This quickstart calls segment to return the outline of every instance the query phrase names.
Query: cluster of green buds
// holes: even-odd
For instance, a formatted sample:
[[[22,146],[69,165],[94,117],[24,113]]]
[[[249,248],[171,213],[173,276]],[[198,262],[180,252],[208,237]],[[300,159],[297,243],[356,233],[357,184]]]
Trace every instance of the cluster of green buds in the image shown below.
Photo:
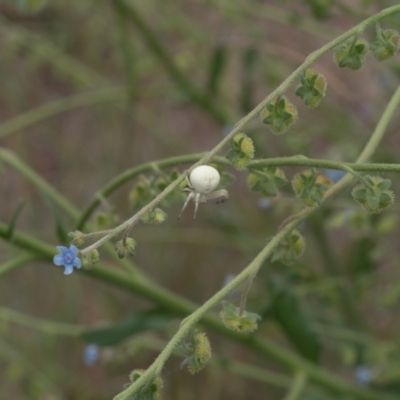
[[[68,237],[72,238],[71,239],[69,244],[74,245],[78,247],[82,246],[85,242],[85,234],[78,230],[76,230],[76,231],[68,233]]]
[[[99,261],[99,252],[95,249],[96,250],[92,250],[89,254],[85,254],[82,259],[82,264],[85,269],[89,269],[93,267],[93,265],[97,264]]]
[[[141,176],[137,184],[129,193],[129,200],[130,204],[133,209],[140,209],[144,207],[168,186],[172,182],[177,179],[179,175],[179,171],[173,170],[168,174],[170,175],[165,174],[156,177],[152,176],[147,177]],[[185,196],[180,190],[176,190],[171,193],[163,200],[162,204],[167,205],[174,202],[182,202]]]
[[[307,69],[302,75],[300,79],[300,84],[297,88],[295,92],[296,95],[303,99],[304,102],[307,107],[314,108],[317,106],[325,95],[327,84],[326,80],[324,76],[313,69]]]
[[[141,217],[141,220],[146,223],[151,224],[160,224],[164,222],[167,218],[167,214],[161,209],[160,208],[156,208],[156,209],[145,212]]]
[[[326,180],[322,175],[318,174],[314,168],[312,168],[301,172],[294,176],[292,182],[292,186],[298,198],[306,205],[310,207],[321,204],[324,194],[329,187]]]
[[[291,265],[295,263],[305,250],[305,240],[298,230],[294,229],[285,237],[273,251],[271,258],[271,262],[279,261],[286,265]]]
[[[382,30],[378,28],[376,41],[371,44],[371,50],[375,58],[380,61],[384,61],[390,58],[396,54],[400,47],[400,36],[397,31],[393,30]]]
[[[129,400],[161,400],[162,397],[161,392],[163,386],[163,382],[160,376],[157,376],[151,383],[143,386],[138,393],[133,396],[129,397]],[[140,369],[136,369],[131,372],[129,376],[130,381],[133,383],[136,381],[144,374],[145,370]],[[129,386],[131,385],[126,385]]]
[[[226,301],[221,301],[222,309],[220,313],[221,318],[226,327],[231,330],[238,332],[247,333],[254,332],[258,327],[257,321],[262,318],[257,314],[248,312],[246,310],[242,310],[231,303]]]
[[[278,188],[286,184],[287,180],[283,171],[283,170],[277,167],[267,167],[265,168],[255,170],[254,168],[247,178],[247,183],[251,191],[262,192],[265,196],[272,197],[277,196],[278,192]]]
[[[115,249],[119,258],[122,259],[126,256],[128,255],[135,256],[136,254],[135,248],[136,246],[136,241],[132,238],[124,238],[120,240],[115,244]]]
[[[342,68],[347,67],[352,70],[356,70],[360,69],[363,65],[365,61],[366,55],[368,52],[369,46],[367,41],[363,39],[356,36],[348,41],[339,46],[336,50],[334,54],[334,60],[338,66],[338,67]]]
[[[394,203],[395,197],[393,191],[389,190],[391,186],[391,179],[384,179],[378,176],[372,176],[366,175],[363,178],[363,182],[353,188],[352,195],[353,197],[368,213],[373,214],[381,212],[381,211]]]
[[[252,139],[248,137],[245,133],[240,133],[235,135],[231,141],[231,148],[226,155],[226,157],[230,162],[235,169],[239,170],[243,170],[251,159],[254,158],[254,145]]]
[[[190,373],[194,374],[198,372],[205,367],[205,366],[211,358],[212,352],[210,344],[208,339],[205,333],[194,330],[190,336],[190,341],[182,343],[179,348],[185,357],[184,361],[180,364],[182,368],[186,364]]]
[[[262,122],[268,125],[273,133],[277,134],[281,134],[285,132],[295,121],[297,117],[297,110],[295,106],[284,96],[279,96],[266,104],[265,108],[261,111],[260,116]]]

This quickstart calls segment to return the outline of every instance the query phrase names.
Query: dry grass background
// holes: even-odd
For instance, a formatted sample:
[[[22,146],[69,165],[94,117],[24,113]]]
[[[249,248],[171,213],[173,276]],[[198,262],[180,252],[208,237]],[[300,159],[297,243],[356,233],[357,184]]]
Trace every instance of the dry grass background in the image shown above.
[[[101,187],[126,169],[151,160],[208,150],[221,140],[225,128],[208,113],[189,101],[145,44],[139,32],[130,23],[126,35],[134,54],[134,74],[133,99],[128,102],[113,102],[79,108],[55,115],[1,139],[1,146],[11,150],[81,210],[86,206]],[[345,8],[369,15],[396,2],[376,1],[363,8],[358,1],[333,2],[331,18],[316,20],[306,2],[196,0],[167,2],[160,0],[132,1],[180,69],[201,89],[206,85],[210,58],[216,49],[225,48],[228,62],[219,82],[220,90],[213,100],[229,112],[228,127],[244,115],[241,106],[243,78],[249,80],[251,105],[255,106],[313,51],[358,22],[361,17],[347,13]],[[12,2],[0,2],[0,121],[5,122],[31,109],[58,99],[111,86],[127,86],[127,73],[119,36],[118,21],[109,1],[55,0],[35,15],[22,14]],[[220,288],[228,274],[239,272],[251,259],[266,239],[274,233],[282,220],[298,205],[289,188],[284,189],[282,198],[267,209],[258,208],[259,195],[246,189],[244,174],[233,172],[238,179],[229,186],[231,201],[218,207],[208,204],[200,208],[197,220],[192,221],[190,208],[181,220],[177,219],[181,203],[168,208],[169,221],[161,227],[138,227],[133,234],[140,245],[135,263],[157,282],[200,304]],[[100,361],[90,369],[83,364],[82,356],[85,344],[77,340],[54,337],[12,324],[2,324],[0,343],[0,399],[80,400],[109,399],[120,391],[130,369],[146,367],[157,354],[157,344],[173,333],[176,325],[163,334],[147,336],[144,341],[156,347],[123,357],[127,344],[102,350]],[[274,136],[256,120],[248,131],[256,143],[256,157],[273,157],[300,154],[313,158],[353,160],[369,136],[400,78],[399,57],[381,65],[370,57],[364,69],[357,73],[336,68],[330,52],[314,66],[326,76],[329,85],[327,97],[317,110],[309,111],[290,93],[299,108],[300,119],[285,136]],[[58,268],[47,264],[32,263],[3,277],[0,283],[0,304],[27,314],[52,320],[92,326],[121,319],[133,311],[151,306],[147,301],[79,274],[65,277]],[[165,389],[163,398],[180,400],[227,399],[281,399],[284,391],[227,373],[216,367],[210,367],[194,377],[179,368],[180,358],[174,358],[164,369]],[[0,220],[6,222],[21,198],[27,201],[18,223],[18,228],[51,244],[57,245],[54,216],[40,193],[13,169],[3,166],[0,177]],[[398,276],[397,228],[377,245],[376,269],[372,278],[364,277],[359,285],[361,308],[369,324],[380,338],[392,338],[398,327],[395,306],[383,308],[368,292],[372,290],[384,292]],[[304,279],[298,286],[328,281],[312,236],[300,266]],[[276,370],[277,365],[262,360],[220,337],[209,334],[215,353]],[[398,149],[399,115],[397,115],[374,162],[399,162]],[[332,245],[339,257],[351,251],[351,241],[358,238],[356,231],[344,227],[331,233]],[[122,221],[131,214],[127,198],[131,184],[125,185],[109,199]],[[323,360],[332,369],[351,380],[350,368],[343,367],[340,355],[327,346]],[[322,311],[338,318],[336,305],[322,306],[318,295],[312,295],[308,304],[309,312],[317,317]],[[275,323],[268,319],[260,333],[290,347]],[[248,304],[260,306],[265,302],[265,284],[261,278],[256,284]],[[251,73],[243,65],[243,54],[253,48],[258,57]],[[0,261],[4,262],[20,251],[1,241]],[[331,204],[332,209],[350,204],[348,196]],[[395,219],[398,209],[396,205],[388,214]],[[72,221],[62,215],[65,225],[71,229]],[[286,170],[288,178],[296,172],[294,168]],[[109,268],[116,268],[109,259]]]

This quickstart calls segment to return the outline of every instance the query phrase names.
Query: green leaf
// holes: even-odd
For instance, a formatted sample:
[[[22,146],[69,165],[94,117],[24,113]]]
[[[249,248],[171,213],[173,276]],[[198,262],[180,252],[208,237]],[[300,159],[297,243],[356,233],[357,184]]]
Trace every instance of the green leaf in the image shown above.
[[[17,206],[11,217],[11,219],[7,229],[7,231],[4,237],[5,239],[9,239],[12,237],[15,226],[18,219],[25,205],[25,200],[21,200]]]
[[[120,342],[128,337],[138,333],[150,330],[164,330],[173,317],[172,315],[159,310],[149,310],[147,311],[139,311],[132,314],[127,318],[113,325],[86,331],[79,337],[84,341],[102,346],[111,346]]]
[[[313,331],[311,322],[302,309],[299,300],[286,284],[276,279],[270,279],[269,284],[273,296],[272,305],[272,314],[292,343],[302,355],[314,363],[318,363],[321,350],[321,346],[318,335]]]

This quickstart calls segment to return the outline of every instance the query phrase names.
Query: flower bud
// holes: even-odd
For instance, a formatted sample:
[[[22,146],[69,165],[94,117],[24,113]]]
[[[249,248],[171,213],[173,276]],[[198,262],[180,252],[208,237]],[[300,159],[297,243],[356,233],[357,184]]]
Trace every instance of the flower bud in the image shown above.
[[[281,134],[285,132],[294,122],[297,118],[297,110],[295,106],[284,96],[279,96],[266,104],[265,108],[261,111],[260,116],[261,120],[266,124],[270,126],[271,131],[276,134]]]
[[[367,41],[361,38],[352,39],[344,43],[337,48],[334,54],[334,60],[338,66],[338,67],[342,68],[347,67],[352,70],[358,70],[363,66],[369,46]]]
[[[77,230],[73,232],[69,232],[68,235],[71,239],[70,244],[78,247],[83,245],[85,241],[85,234],[78,230]]]
[[[244,310],[240,314],[240,309],[232,304],[226,301],[222,301],[222,309],[220,313],[223,322],[228,329],[238,332],[248,333],[253,332],[258,328],[257,320],[259,320],[262,318],[257,314],[248,312]]]
[[[99,262],[99,252],[95,249],[88,254],[84,256],[82,260],[82,264],[85,269],[89,269],[94,265]]]
[[[315,108],[319,104],[321,100],[325,95],[327,84],[324,76],[320,74],[316,71],[312,69],[308,69],[301,75],[301,84],[297,88],[295,94],[301,98],[302,98],[306,106],[311,108]]]
[[[119,258],[123,258],[127,255],[135,256],[136,254],[135,250],[136,242],[133,238],[125,238],[118,241],[115,245],[115,249]]]

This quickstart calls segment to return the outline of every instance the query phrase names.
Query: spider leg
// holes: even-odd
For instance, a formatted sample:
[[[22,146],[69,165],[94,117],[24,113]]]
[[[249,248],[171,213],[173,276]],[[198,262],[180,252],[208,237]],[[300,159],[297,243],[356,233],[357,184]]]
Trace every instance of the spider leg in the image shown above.
[[[193,192],[190,192],[187,198],[179,215],[178,218],[180,218],[184,210],[188,204],[191,199],[195,196]]]
[[[219,190],[206,194],[206,198],[207,200],[216,199],[216,204],[219,204],[224,202],[228,200],[229,199],[229,195],[227,191],[224,189],[220,189],[222,190]]]
[[[195,200],[194,198],[195,204],[195,210],[193,219],[197,218],[196,217],[197,212],[200,201],[201,194],[199,193],[197,193],[193,196],[195,196]]]

